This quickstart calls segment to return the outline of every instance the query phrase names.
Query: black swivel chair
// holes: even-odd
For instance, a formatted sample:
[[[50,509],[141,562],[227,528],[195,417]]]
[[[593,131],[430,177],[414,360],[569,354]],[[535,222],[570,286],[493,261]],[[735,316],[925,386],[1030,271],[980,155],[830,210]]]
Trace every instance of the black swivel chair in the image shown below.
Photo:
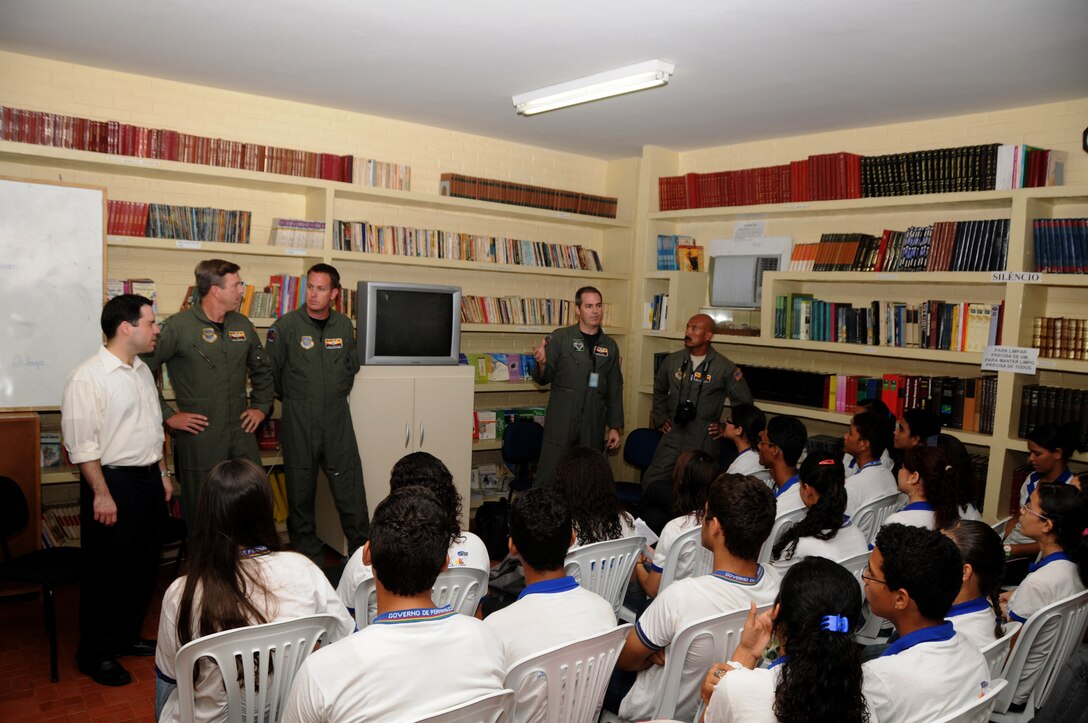
[[[502,455],[504,463],[517,475],[511,483],[507,500],[511,499],[514,492],[522,492],[533,486],[533,479],[530,473],[530,465],[538,461],[541,453],[544,430],[540,424],[532,420],[518,420],[506,426],[503,436]]]
[[[621,482],[616,483],[617,495],[623,503],[636,507],[640,501],[642,488],[641,482],[646,470],[650,465],[657,447],[663,435],[661,431],[651,428],[638,428],[629,433],[625,442],[623,454],[624,462],[640,470],[640,484],[627,483]]]
[[[3,555],[3,561],[0,565],[0,580],[37,585],[42,588],[46,629],[49,638],[50,648],[51,680],[56,683],[59,679],[57,645],[55,598],[55,588],[62,584],[78,582],[80,574],[80,549],[68,547],[57,547],[38,550],[14,557],[10,553],[8,539],[23,530],[29,522],[29,511],[25,496],[16,482],[9,477],[0,477],[0,545]]]

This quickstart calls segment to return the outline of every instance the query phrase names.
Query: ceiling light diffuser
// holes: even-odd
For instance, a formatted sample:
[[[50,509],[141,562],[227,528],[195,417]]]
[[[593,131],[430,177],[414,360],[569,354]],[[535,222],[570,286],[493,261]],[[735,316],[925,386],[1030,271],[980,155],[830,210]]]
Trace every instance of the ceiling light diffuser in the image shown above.
[[[518,114],[527,116],[656,87],[667,85],[674,71],[675,65],[659,59],[654,59],[513,96],[512,100]]]

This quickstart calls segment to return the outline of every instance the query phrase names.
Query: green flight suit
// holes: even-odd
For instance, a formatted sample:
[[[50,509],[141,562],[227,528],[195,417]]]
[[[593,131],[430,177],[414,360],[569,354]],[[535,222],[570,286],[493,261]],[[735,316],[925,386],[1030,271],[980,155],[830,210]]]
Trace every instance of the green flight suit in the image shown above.
[[[348,397],[360,366],[353,325],[348,317],[332,309],[324,329],[314,322],[303,307],[284,315],[273,324],[267,336],[267,351],[271,362],[277,395],[282,399],[281,441],[284,455],[289,513],[288,528],[293,549],[322,565],[322,546],[316,535],[314,504],[318,466],[325,470],[351,555],[369,535],[369,519],[361,463],[349,408]]]
[[[260,466],[261,460],[255,434],[243,431],[241,413],[252,407],[270,415],[273,403],[273,385],[272,372],[254,326],[245,315],[229,311],[224,318],[222,332],[211,322],[199,304],[171,316],[163,322],[154,352],[143,357],[153,372],[166,363],[175,394],[177,411],[201,414],[207,417],[208,427],[199,433],[178,432],[174,434],[178,467],[178,477],[183,492],[189,529],[193,528],[200,486],[210,470],[220,461],[244,456]],[[176,412],[160,397],[164,421]],[[246,391],[247,371],[252,391],[248,398]]]
[[[623,382],[618,345],[602,331],[595,349],[587,349],[578,325],[554,330],[545,348],[547,362],[542,371],[539,365],[534,365],[532,377],[537,383],[552,386],[546,414],[543,444],[535,481],[536,486],[550,486],[554,484],[556,468],[561,457],[572,448],[579,446],[602,450],[607,429],[623,429]],[[590,376],[595,371],[598,375],[597,388],[590,387]]]

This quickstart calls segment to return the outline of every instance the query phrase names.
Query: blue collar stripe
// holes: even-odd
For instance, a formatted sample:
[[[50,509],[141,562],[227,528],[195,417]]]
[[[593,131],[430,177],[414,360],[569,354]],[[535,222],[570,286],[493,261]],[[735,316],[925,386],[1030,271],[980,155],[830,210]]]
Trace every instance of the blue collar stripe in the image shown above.
[[[840,528],[845,528],[851,526],[852,522],[851,521],[851,517],[848,515],[843,515],[843,523]]]
[[[1034,472],[1029,475],[1028,479],[1027,496],[1030,497],[1040,480],[1040,476],[1038,472]],[[1062,474],[1057,477],[1053,483],[1056,484],[1065,484],[1069,483],[1073,476],[1071,470],[1066,467]]]
[[[774,494],[775,498],[778,498],[792,487],[798,483],[799,479],[799,475],[796,474],[790,478],[780,487],[776,487]]]
[[[1060,551],[1060,552],[1053,553],[1036,562],[1029,565],[1029,573],[1034,572],[1053,562],[1061,560],[1071,560],[1068,554]]]
[[[458,614],[451,605],[440,608],[424,608],[401,610],[381,614],[374,618],[373,624],[395,624],[417,622],[442,619]]]
[[[1027,618],[1022,617],[1017,614],[1013,611],[1009,609],[1009,620],[1023,624],[1027,623]]]
[[[910,511],[934,511],[933,505],[927,501],[919,501],[910,503],[900,510],[901,512]]]
[[[772,669],[788,661],[788,655],[782,655],[777,658],[772,662],[768,665],[768,669]]]
[[[987,610],[992,611],[989,601],[984,597],[978,597],[978,598],[960,603],[952,606],[946,616],[946,619],[953,617]]]
[[[950,640],[956,634],[954,627],[950,621],[944,623],[920,629],[901,637],[893,643],[882,653],[881,657],[896,655],[916,645],[931,642],[938,642]]]
[[[570,576],[541,581],[525,587],[518,597],[519,600],[528,595],[535,594],[548,594],[564,592],[577,588],[578,584],[574,577]]]
[[[764,569],[762,565],[757,565],[757,572],[755,577],[748,577],[736,574],[728,571],[720,570],[713,571],[712,575],[717,578],[731,583],[749,586],[758,584],[762,579],[764,575]]]
[[[862,466],[861,469],[862,470],[872,467],[882,465],[882,459],[877,459],[869,462]]]

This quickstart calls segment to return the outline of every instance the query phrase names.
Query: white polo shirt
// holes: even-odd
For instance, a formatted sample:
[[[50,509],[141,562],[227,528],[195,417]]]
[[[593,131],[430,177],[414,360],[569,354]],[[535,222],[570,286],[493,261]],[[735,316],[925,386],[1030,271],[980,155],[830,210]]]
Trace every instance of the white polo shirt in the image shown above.
[[[984,596],[953,605],[945,619],[951,622],[958,633],[965,636],[975,644],[980,650],[996,640],[995,629],[997,620],[995,612],[988,599]]]
[[[884,520],[884,525],[895,523],[910,526],[915,526],[933,530],[936,526],[934,508],[932,504],[926,501],[919,501],[907,505]]]
[[[781,679],[781,666],[783,659],[779,658],[767,668],[728,670],[715,687],[705,714],[704,723],[779,723],[773,711],[776,689]]]
[[[694,513],[675,518],[666,523],[662,530],[658,541],[656,545],[651,568],[658,573],[662,572],[670,549],[676,540],[684,533],[700,527],[701,523]],[[690,576],[690,572],[695,560],[694,551],[688,553],[684,553],[678,560],[676,575],[678,579]]]
[[[853,519],[858,509],[868,503],[897,493],[897,487],[895,479],[889,470],[882,466],[879,461],[871,461],[846,480],[845,485],[847,492],[847,505],[845,513]]]
[[[725,473],[732,474],[738,474],[755,477],[765,482],[769,486],[773,486],[773,480],[770,471],[759,462],[759,456],[757,451],[754,447],[751,447],[739,453],[727,469]]]
[[[841,562],[869,551],[865,536],[848,518],[834,536],[824,541],[812,536],[804,536],[799,538],[790,558],[786,560],[784,551],[781,559],[770,563],[784,575],[788,568],[805,558],[819,556],[835,562]]]
[[[983,694],[989,686],[990,674],[984,658],[978,648],[963,635],[957,634],[952,623],[946,622],[905,635],[889,646],[881,656],[863,664],[863,690],[871,713],[877,721],[930,721],[941,717]]]
[[[1020,507],[1026,506],[1032,493],[1039,484],[1047,484],[1039,482],[1041,475],[1037,472],[1032,472],[1021,486],[1020,495]],[[1004,541],[1009,544],[1031,544],[1036,542],[1022,532],[1020,522],[1017,523]],[[1073,473],[1067,468],[1054,480],[1053,484],[1069,484],[1073,479]]]
[[[677,581],[664,590],[650,605],[636,624],[635,629],[640,641],[653,651],[669,647],[678,633],[691,623],[715,614],[737,610],[747,610],[752,600],[760,607],[772,604],[778,591],[781,578],[779,572],[768,566],[759,566],[755,578],[746,578],[722,571]],[[692,720],[699,701],[699,690],[706,672],[722,653],[711,648],[706,640],[697,640],[692,646],[685,661],[677,706],[673,717],[679,720]],[[655,665],[638,673],[635,683],[620,705],[619,716],[625,720],[645,720],[652,717],[660,694],[664,668]]]
[[[776,499],[776,517],[780,517],[789,512],[805,507],[804,503],[801,499],[800,494],[800,484],[799,475],[795,474],[784,483],[781,487],[775,486],[770,487]]]
[[[853,455],[844,452],[843,461],[845,477],[848,478],[860,471],[860,467]],[[894,467],[894,463],[887,448],[882,453],[880,460],[881,465],[890,472]]]

